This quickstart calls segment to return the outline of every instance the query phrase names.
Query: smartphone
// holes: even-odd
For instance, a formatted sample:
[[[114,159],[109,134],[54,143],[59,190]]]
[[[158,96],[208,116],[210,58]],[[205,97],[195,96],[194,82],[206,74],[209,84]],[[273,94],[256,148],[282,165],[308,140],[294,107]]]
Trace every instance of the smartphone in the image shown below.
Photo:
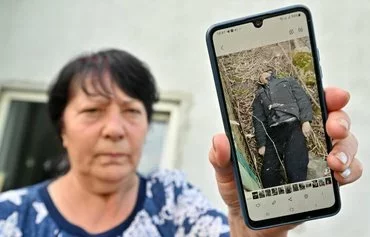
[[[319,53],[316,45],[311,13],[307,7],[298,5],[216,24],[209,28],[206,35],[206,40],[225,131],[230,141],[232,162],[239,193],[241,207],[246,224],[253,229],[261,229],[280,225],[300,222],[335,215],[340,209],[339,188],[331,170],[327,165],[326,158],[331,148],[331,140],[324,129],[327,115],[322,84],[322,75],[319,63]]]

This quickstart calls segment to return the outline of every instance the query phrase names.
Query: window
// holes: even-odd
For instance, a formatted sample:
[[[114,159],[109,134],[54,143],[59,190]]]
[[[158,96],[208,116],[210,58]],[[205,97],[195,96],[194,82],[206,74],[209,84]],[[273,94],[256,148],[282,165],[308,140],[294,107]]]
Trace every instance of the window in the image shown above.
[[[55,176],[57,170],[63,170],[67,164],[60,141],[48,118],[46,102],[47,98],[45,90],[35,87],[23,86],[11,85],[6,85],[2,86],[0,94],[0,191],[3,191],[30,185]],[[140,163],[138,169],[140,173],[146,174],[154,168],[158,167],[165,168],[175,168],[180,156],[178,147],[179,141],[179,131],[185,124],[185,111],[188,107],[188,96],[181,94],[176,94],[164,93],[159,103],[155,104],[153,118],[148,134]]]

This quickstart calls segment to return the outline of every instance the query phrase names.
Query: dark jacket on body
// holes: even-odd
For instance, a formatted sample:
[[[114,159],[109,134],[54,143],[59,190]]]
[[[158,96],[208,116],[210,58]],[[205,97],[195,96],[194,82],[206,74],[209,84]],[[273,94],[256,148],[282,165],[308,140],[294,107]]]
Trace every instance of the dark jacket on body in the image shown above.
[[[293,78],[288,78],[278,79],[274,77],[270,77],[268,84],[262,86],[257,90],[255,99],[253,102],[253,123],[258,147],[264,146],[266,142],[266,137],[265,128],[268,132],[268,127],[277,126],[285,122],[290,121],[298,120],[302,123],[308,121],[312,121],[313,118],[311,102],[308,96],[298,82]]]

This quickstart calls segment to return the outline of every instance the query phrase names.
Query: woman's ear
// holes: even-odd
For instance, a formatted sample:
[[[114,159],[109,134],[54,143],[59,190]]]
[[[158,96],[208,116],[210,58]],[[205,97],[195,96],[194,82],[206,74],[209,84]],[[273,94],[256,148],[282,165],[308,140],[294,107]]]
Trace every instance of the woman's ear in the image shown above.
[[[62,134],[61,136],[62,140],[62,144],[65,149],[66,149],[68,145],[68,141],[65,135],[66,134]]]
[[[59,124],[60,124],[60,137],[62,142],[62,146],[66,149],[67,148],[68,140],[65,133],[65,129],[63,120],[62,118]]]

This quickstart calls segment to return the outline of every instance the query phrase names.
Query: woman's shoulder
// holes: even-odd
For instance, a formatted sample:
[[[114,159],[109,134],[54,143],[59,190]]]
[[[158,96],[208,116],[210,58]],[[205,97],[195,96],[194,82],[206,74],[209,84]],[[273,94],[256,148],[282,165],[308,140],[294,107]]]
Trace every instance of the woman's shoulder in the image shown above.
[[[158,183],[162,183],[163,185],[174,184],[180,184],[186,182],[186,177],[184,173],[182,171],[174,169],[170,170],[171,169],[154,169],[146,176],[147,182]]]
[[[194,186],[187,181],[185,173],[178,170],[158,169],[151,172],[147,177],[147,183],[146,187],[147,197],[146,208],[152,218],[152,220],[159,228],[166,223],[169,224],[170,222],[174,225],[177,235],[182,236],[186,235],[195,236],[201,235],[201,233],[209,233],[218,232],[214,236],[222,236],[222,234],[227,234],[229,230],[226,216],[219,210],[213,207],[209,201],[198,188]]]
[[[200,189],[189,182],[188,181],[184,172],[178,170],[158,169],[153,171],[147,176],[146,187],[146,194],[147,198],[152,199],[156,203],[161,205],[167,204],[173,202],[173,206],[181,206],[186,203],[190,204],[197,201],[203,205],[204,207],[211,208],[210,202],[208,200],[202,193]]]
[[[175,197],[180,196],[187,192],[190,189],[198,191],[194,186],[187,181],[186,176],[183,172],[175,169],[171,170],[167,169],[155,169],[146,176],[146,196],[156,202],[166,202],[165,198],[171,197]]]
[[[147,193],[151,194],[151,191],[156,192],[168,193],[170,192],[174,194],[175,196],[183,194],[189,191],[189,190],[193,190],[195,195],[195,193],[200,194],[200,190],[190,182],[189,182],[185,173],[179,170],[175,169],[155,169],[146,176],[146,187]]]
[[[39,191],[46,186],[48,182],[44,182],[18,189],[12,190],[7,191],[0,193],[0,221],[8,218],[16,213],[27,213],[28,208],[39,208],[36,206],[40,203],[42,203]]]

